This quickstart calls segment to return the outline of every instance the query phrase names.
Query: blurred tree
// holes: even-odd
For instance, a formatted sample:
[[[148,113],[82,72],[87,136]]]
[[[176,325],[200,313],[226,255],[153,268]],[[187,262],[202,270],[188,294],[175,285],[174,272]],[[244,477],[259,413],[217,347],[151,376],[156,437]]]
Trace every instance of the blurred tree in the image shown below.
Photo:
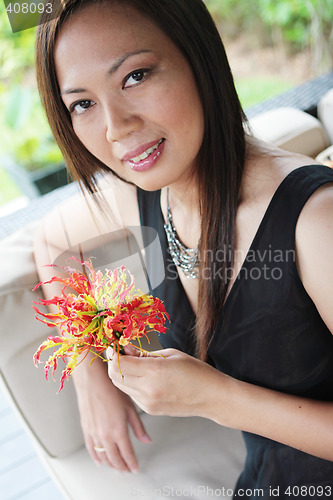
[[[0,162],[1,167],[1,157],[9,157],[28,170],[35,170],[47,165],[61,162],[62,156],[51,135],[44,112],[40,104],[35,78],[34,65],[34,52],[35,28],[13,33],[2,1],[0,7],[0,133],[1,139]]]
[[[36,169],[43,165],[62,161],[61,154],[52,137],[43,111],[40,105],[34,74],[34,48],[35,28],[29,29],[16,33],[12,33],[4,5],[0,0],[0,125],[1,147],[0,156],[5,154],[11,156],[19,164],[30,170]],[[208,7],[218,18],[226,35],[235,37],[242,33],[254,33],[258,36],[263,35],[263,40],[271,38],[271,43],[278,44],[283,43],[301,49],[310,46],[313,56],[313,66],[321,73],[333,67],[333,0],[253,0],[249,2],[242,0],[205,0]]]
[[[328,68],[333,69],[333,4],[332,0],[305,0],[306,6],[309,14],[310,20],[309,39],[313,55],[313,59],[312,63],[314,67],[323,68],[323,69]]]
[[[256,31],[257,35],[263,34],[262,43],[270,39],[271,43],[289,50],[302,50],[306,48],[310,49],[312,56],[312,66],[315,74],[321,74],[332,69],[333,65],[333,0],[254,0],[247,2],[240,0],[205,0],[207,6],[220,20],[223,29],[228,35],[228,26],[230,26],[231,35],[237,36],[240,29],[250,32]],[[230,18],[235,22],[229,24]]]

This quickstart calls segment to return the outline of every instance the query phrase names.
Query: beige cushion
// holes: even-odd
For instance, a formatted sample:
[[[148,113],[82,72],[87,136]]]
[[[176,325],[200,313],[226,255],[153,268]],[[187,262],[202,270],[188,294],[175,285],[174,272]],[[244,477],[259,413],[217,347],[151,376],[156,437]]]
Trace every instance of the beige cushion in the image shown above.
[[[294,108],[282,107],[258,115],[250,119],[250,126],[255,136],[265,141],[276,145],[288,151],[303,154],[314,158],[319,152],[324,150],[329,144],[327,135],[319,120],[305,112]]]
[[[330,144],[333,144],[333,87],[320,101],[318,105],[318,116],[324,127],[329,138]]]
[[[133,444],[139,460],[140,470],[138,474],[119,473],[104,466],[98,467],[92,463],[86,451],[82,450],[62,460],[47,459],[47,463],[52,469],[52,473],[61,485],[67,498],[81,500],[128,500],[134,498],[141,498],[145,500],[153,500],[167,497],[199,499],[214,498],[230,498],[243,465],[245,452],[242,438],[239,432],[222,427],[209,420],[197,418],[154,417],[144,414],[142,419],[153,440],[151,444],[142,444],[133,438]],[[225,487],[224,495],[218,491]]]
[[[320,162],[329,167],[333,168],[333,145],[323,151],[318,155],[316,159]]]
[[[42,367],[36,369],[31,358],[37,347],[50,333],[50,329],[35,320],[31,304],[40,296],[40,292],[31,292],[38,280],[33,258],[32,239],[38,223],[33,223],[0,242],[0,375],[14,406],[32,437],[39,453],[66,498],[73,500],[90,500],[94,498],[101,500],[126,500],[135,497],[151,500],[173,495],[195,499],[211,498],[213,489],[221,498],[231,498],[235,482],[242,469],[245,455],[245,448],[240,432],[222,427],[206,419],[195,418],[153,417],[144,413],[140,416],[153,440],[148,446],[132,438],[141,468],[138,475],[119,473],[104,466],[96,467],[84,447],[74,389],[71,381],[65,383],[63,391],[57,396],[58,381],[46,383]]]
[[[33,287],[39,282],[33,257],[32,239],[37,223],[33,223],[6,238],[0,242],[0,371],[10,394],[18,410],[22,415],[26,424],[32,431],[36,439],[45,451],[51,456],[60,457],[69,455],[83,446],[83,439],[78,420],[78,412],[75,401],[75,393],[71,382],[67,385],[66,390],[57,395],[57,384],[53,383],[52,379],[47,383],[44,377],[43,368],[36,369],[33,363],[33,354],[40,344],[44,340],[51,334],[51,329],[35,320],[31,302],[41,297],[40,292],[32,292]]]

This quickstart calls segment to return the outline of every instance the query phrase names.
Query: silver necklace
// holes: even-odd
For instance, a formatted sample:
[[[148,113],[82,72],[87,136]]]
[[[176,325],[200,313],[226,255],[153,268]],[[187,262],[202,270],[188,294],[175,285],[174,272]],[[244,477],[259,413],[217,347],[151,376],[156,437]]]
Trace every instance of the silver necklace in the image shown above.
[[[181,268],[186,278],[198,278],[199,256],[198,248],[194,249],[188,248],[181,243],[179,239],[173,222],[172,215],[169,203],[169,188],[167,188],[167,221],[164,225],[168,243],[169,251],[175,265]]]

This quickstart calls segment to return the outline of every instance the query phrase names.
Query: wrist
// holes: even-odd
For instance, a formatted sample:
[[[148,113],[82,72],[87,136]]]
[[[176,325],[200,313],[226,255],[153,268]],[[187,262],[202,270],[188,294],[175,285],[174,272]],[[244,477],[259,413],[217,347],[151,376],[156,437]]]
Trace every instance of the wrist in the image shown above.
[[[239,387],[239,381],[219,371],[214,369],[215,372],[211,378],[209,385],[209,389],[206,393],[207,398],[205,406],[204,417],[214,421],[220,425],[233,428],[239,428],[238,415],[239,409],[237,406]]]
[[[78,364],[74,370],[72,376],[74,384],[76,388],[80,387],[82,385],[86,390],[90,383],[95,384],[96,382],[96,376],[99,380],[105,378],[109,379],[107,372],[107,363],[101,359],[91,352],[89,352],[88,355],[83,355],[82,360],[79,360]]]

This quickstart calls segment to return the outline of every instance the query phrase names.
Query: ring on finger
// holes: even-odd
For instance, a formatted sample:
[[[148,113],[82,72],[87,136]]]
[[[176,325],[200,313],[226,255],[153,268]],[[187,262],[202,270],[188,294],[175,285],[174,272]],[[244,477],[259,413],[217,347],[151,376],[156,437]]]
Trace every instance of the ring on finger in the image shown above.
[[[95,451],[100,452],[106,452],[106,449],[104,447],[100,446],[95,446],[93,447]]]

